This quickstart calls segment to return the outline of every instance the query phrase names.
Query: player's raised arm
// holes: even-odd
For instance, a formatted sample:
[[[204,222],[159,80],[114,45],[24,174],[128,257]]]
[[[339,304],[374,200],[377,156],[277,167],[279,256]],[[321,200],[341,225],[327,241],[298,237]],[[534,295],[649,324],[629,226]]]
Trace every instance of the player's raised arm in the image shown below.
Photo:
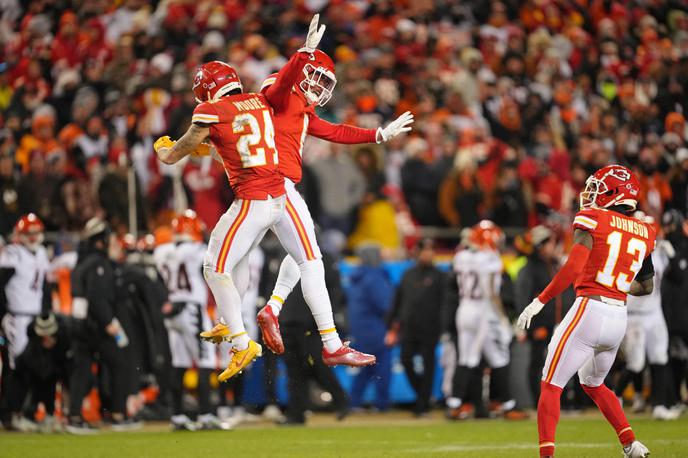
[[[532,317],[538,314],[547,302],[564,291],[577,277],[583,269],[588,259],[593,242],[593,238],[590,233],[577,227],[574,231],[574,244],[565,264],[561,268],[551,281],[544,291],[527,306],[521,314],[518,319],[517,325],[521,328],[525,329],[529,328]]]
[[[197,149],[202,148],[201,144],[209,136],[209,128],[205,126],[193,123],[189,128],[185,134],[177,141],[171,140],[169,136],[160,137],[154,144],[154,148],[160,160],[164,163],[169,164],[173,164],[179,161],[188,155],[193,154]]]
[[[304,46],[293,55],[285,66],[278,73],[275,81],[265,92],[265,96],[275,112],[278,113],[285,111],[287,107],[292,88],[296,83],[303,70],[304,66],[312,59],[312,54],[316,49],[326,29],[325,25],[318,26],[319,16],[317,13],[311,21]]]

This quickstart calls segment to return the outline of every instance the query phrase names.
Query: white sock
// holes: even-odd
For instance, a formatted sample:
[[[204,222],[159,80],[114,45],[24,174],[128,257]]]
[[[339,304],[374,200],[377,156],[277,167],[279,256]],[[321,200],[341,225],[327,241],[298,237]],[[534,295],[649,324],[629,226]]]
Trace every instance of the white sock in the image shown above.
[[[232,340],[234,346],[241,350],[245,349],[248,345],[248,336],[245,329],[241,313],[241,299],[231,275],[224,273],[215,272],[211,267],[204,268],[204,273],[206,281],[212,292],[215,299],[220,317],[223,319],[229,329]]]
[[[324,270],[324,266],[321,259],[303,262],[300,266],[301,276],[301,284],[303,295],[310,309],[319,331],[325,348],[329,352],[333,352],[337,350],[342,346],[342,342],[338,335],[334,321],[331,303],[325,283]]]
[[[272,309],[275,316],[279,316],[282,307],[287,298],[301,278],[301,272],[298,265],[291,256],[287,255],[283,260],[280,266],[278,277],[270,299],[268,300],[268,304]]]

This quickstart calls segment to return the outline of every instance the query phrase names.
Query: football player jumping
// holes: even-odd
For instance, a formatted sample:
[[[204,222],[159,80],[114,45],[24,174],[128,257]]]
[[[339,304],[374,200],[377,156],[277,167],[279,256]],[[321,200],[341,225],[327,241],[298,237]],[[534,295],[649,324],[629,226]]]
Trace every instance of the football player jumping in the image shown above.
[[[577,371],[583,389],[592,399],[615,430],[623,449],[624,456],[632,458],[649,456],[649,450],[637,440],[616,396],[604,383],[625,333],[627,319],[626,300],[628,294],[637,296],[650,294],[653,289],[654,269],[650,255],[655,246],[656,233],[652,225],[631,216],[636,207],[640,186],[638,178],[625,166],[611,165],[602,168],[589,177],[580,198],[581,209],[574,219],[574,244],[566,262],[542,293],[527,306],[518,319],[518,326],[525,329],[529,327],[532,317],[539,313],[547,302],[565,289],[573,282],[577,298],[572,307],[554,333],[549,345],[541,383],[541,393],[537,408],[540,456],[554,456],[555,433],[560,413],[560,396],[563,388]]]
[[[322,257],[316,238],[313,220],[304,200],[295,187],[302,179],[302,157],[304,141],[308,134],[331,142],[345,144],[380,143],[385,142],[404,132],[410,131],[414,119],[410,112],[405,112],[387,126],[374,129],[365,129],[343,124],[332,124],[318,117],[315,108],[326,104],[330,99],[336,83],[335,66],[331,58],[323,51],[315,50],[305,66],[295,85],[289,91],[286,109],[275,113],[275,142],[280,153],[280,172],[284,177],[287,200],[285,212],[280,223],[289,229],[299,244],[300,249],[296,256],[289,253],[283,260],[273,292],[266,306],[259,311],[257,319],[266,345],[276,354],[284,353],[284,346],[279,329],[278,318],[283,304],[297,283],[302,279],[302,287],[324,276]],[[329,365],[342,364],[337,352],[347,351],[338,336],[334,322],[331,304],[328,296],[320,294],[317,300],[307,300],[323,341],[323,361]],[[268,94],[283,77],[280,72],[266,77],[260,92]],[[350,359],[354,359],[359,355],[349,354]]]
[[[213,340],[225,337],[232,339],[232,358],[227,369],[220,374],[219,381],[225,381],[242,370],[262,353],[261,346],[248,337],[241,315],[241,298],[248,285],[247,252],[261,240],[267,230],[273,230],[289,254],[296,259],[303,259],[302,233],[294,232],[293,226],[285,224],[283,217],[288,207],[283,178],[278,171],[279,156],[275,142],[274,113],[285,112],[291,90],[305,65],[311,58],[325,30],[325,26],[318,27],[318,14],[312,20],[304,47],[295,54],[280,72],[276,83],[263,94],[242,93],[242,86],[236,71],[230,66],[221,62],[212,62],[202,65],[195,78],[194,91],[199,104],[194,111],[191,128],[176,143],[164,136],[156,141],[155,148],[159,158],[166,163],[175,163],[190,154],[207,155],[209,148],[201,143],[208,137],[222,160],[236,198],[229,210],[222,216],[212,233],[204,265],[204,273],[208,284],[215,297],[221,317],[224,321],[210,331],[200,334],[205,338]],[[323,358],[333,364],[366,365],[375,363],[375,356],[360,353],[343,344],[333,329],[324,329],[325,333],[333,335],[323,352]],[[304,297],[312,308],[318,302],[329,301],[323,275],[317,275],[317,271],[302,284]],[[312,264],[309,268],[316,270],[318,266]]]

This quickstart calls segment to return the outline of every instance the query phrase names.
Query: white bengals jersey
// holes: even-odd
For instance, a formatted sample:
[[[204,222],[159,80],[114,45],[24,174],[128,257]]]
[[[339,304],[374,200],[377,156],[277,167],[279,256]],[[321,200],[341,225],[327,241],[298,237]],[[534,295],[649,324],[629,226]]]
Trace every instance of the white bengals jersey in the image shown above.
[[[477,251],[470,249],[463,249],[456,254],[453,261],[453,270],[457,278],[460,304],[481,304],[490,303],[493,296],[498,295],[501,287],[501,274],[503,270],[503,264],[498,252],[489,250]]]
[[[652,293],[645,296],[636,296],[628,295],[627,300],[627,310],[629,314],[649,314],[654,312],[658,312],[662,313],[661,296],[661,286],[663,275],[669,263],[669,257],[660,240],[655,250],[651,254],[651,258],[655,273],[653,278],[654,286]]]
[[[35,253],[20,244],[10,244],[0,251],[0,268],[13,268],[15,271],[5,289],[8,311],[15,314],[37,315],[41,313],[44,281],[50,266],[45,248],[41,246]]]
[[[153,255],[157,267],[169,291],[169,301],[174,302],[183,302],[200,304],[206,307],[208,299],[208,290],[202,273],[203,263],[207,248],[203,242],[182,242],[180,243],[167,243],[156,247]]]

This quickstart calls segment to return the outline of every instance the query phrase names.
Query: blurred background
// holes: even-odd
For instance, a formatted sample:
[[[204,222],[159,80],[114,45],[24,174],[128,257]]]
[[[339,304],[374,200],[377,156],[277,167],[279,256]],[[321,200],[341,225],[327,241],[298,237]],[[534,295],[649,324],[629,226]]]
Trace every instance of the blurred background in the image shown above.
[[[424,334],[437,350],[437,361],[412,355],[403,362],[398,344],[390,347],[389,375],[369,374],[374,386],[389,377],[389,387],[350,396],[355,370],[336,370],[339,389],[323,382],[287,421],[301,421],[298,412],[330,408],[343,418],[354,407],[412,406],[418,416],[441,404],[449,389],[442,390],[442,345],[455,339],[453,315],[458,304],[448,267],[462,230],[488,218],[505,230],[506,242],[501,251],[505,266],[502,298],[512,318],[539,292],[519,274],[525,265],[543,264],[543,275],[552,277],[571,244],[569,229],[585,179],[599,167],[615,162],[630,167],[641,179],[640,209],[655,220],[673,245],[673,282],[662,288],[664,313],[669,327],[673,388],[679,402],[687,354],[688,314],[682,300],[688,254],[684,216],[688,207],[688,6],[680,0],[528,0],[524,1],[446,0],[247,0],[206,1],[4,0],[0,6],[0,234],[9,244],[19,216],[33,212],[44,222],[49,256],[52,310],[67,317],[72,313],[70,276],[84,224],[95,215],[108,222],[119,239],[130,233],[141,242],[125,244],[117,262],[151,253],[156,242],[168,240],[171,219],[188,207],[211,229],[234,199],[221,166],[208,158],[195,158],[170,167],[157,161],[152,145],[157,136],[179,137],[187,129],[195,103],[191,87],[196,66],[211,60],[224,60],[236,68],[247,91],[257,91],[264,78],[281,67],[302,42],[311,16],[318,11],[328,28],[320,47],[335,60],[338,84],[330,102],[317,113],[329,121],[376,129],[408,109],[416,116],[413,131],[386,144],[343,146],[308,137],[304,149],[304,180],[299,187],[319,228],[319,240],[334,278],[331,291],[340,329],[356,342],[356,329],[346,324],[369,312],[360,268],[382,269],[388,291],[384,311],[406,306],[415,310],[413,319],[438,324]],[[280,420],[288,402],[284,362],[263,360],[246,374],[243,385],[213,393],[213,403],[258,415],[267,406],[280,406],[268,418]],[[528,368],[571,303],[571,296],[557,299],[551,319],[539,334],[518,335],[511,344],[514,397],[521,408],[529,408],[538,392]],[[131,390],[130,412],[165,419],[164,382],[142,369],[140,385]],[[436,298],[400,296],[397,287],[407,269],[427,265],[442,273],[442,294]],[[282,255],[273,239],[263,242],[261,262],[254,270],[255,308],[265,304]],[[419,399],[406,374],[435,373],[430,399]],[[381,313],[378,337],[404,326],[391,312]],[[571,409],[585,407],[585,401],[573,387],[566,400]],[[186,389],[195,391],[194,371],[189,371]],[[639,381],[635,388],[644,400],[650,393]],[[24,417],[33,417],[37,408],[28,401]],[[263,386],[263,368],[268,365],[268,386]],[[417,339],[402,333],[399,344]],[[97,406],[86,417],[100,418]],[[184,401],[193,410],[193,395]]]

